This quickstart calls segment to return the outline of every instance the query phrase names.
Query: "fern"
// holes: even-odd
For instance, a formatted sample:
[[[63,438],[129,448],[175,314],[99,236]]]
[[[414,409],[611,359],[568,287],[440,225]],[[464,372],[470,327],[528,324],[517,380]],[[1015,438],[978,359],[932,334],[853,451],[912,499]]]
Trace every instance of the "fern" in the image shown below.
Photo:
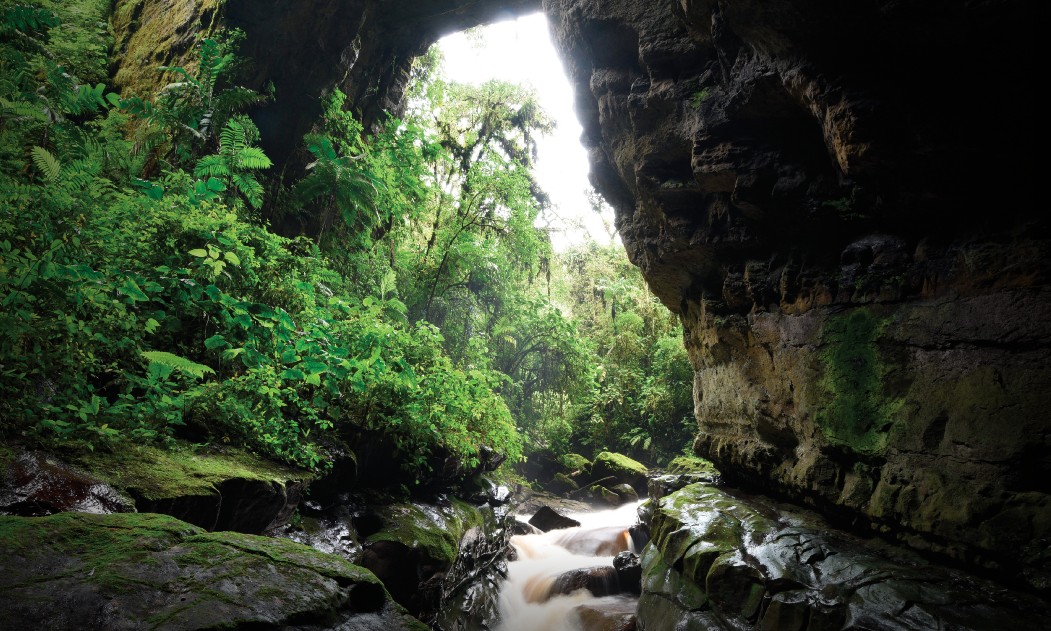
[[[217,177],[229,177],[231,173],[229,166],[223,156],[217,154],[202,157],[198,162],[195,168],[194,173],[195,177],[201,178],[206,176]]]
[[[204,378],[206,374],[214,374],[214,370],[208,366],[194,362],[186,358],[171,353],[160,351],[148,351],[140,354],[153,364],[157,364],[180,372],[194,378],[199,379]]]
[[[43,147],[35,146],[30,149],[33,162],[37,168],[43,175],[45,180],[51,182],[57,181],[62,174],[62,166],[58,159]]]
[[[253,170],[268,168],[272,166],[272,162],[259,147],[246,147],[237,154],[238,163],[240,167]]]
[[[0,35],[7,35],[17,31],[28,34],[41,32],[59,25],[59,21],[55,14],[46,9],[18,5],[13,7],[0,10]]]
[[[264,190],[261,184],[251,174],[238,174],[236,173],[231,176],[231,180],[236,188],[241,192],[252,207],[257,209],[261,207],[263,198]]]

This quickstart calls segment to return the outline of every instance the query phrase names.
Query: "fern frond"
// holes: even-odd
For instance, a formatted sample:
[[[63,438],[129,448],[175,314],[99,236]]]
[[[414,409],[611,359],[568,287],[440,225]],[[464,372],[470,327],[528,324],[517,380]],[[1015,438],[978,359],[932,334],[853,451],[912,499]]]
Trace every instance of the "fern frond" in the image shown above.
[[[225,155],[232,157],[236,156],[242,152],[247,146],[245,131],[241,124],[235,120],[228,120],[220,135],[220,152]]]
[[[256,170],[257,169],[263,169],[271,167],[273,163],[265,154],[262,149],[255,147],[246,147],[237,154],[237,161],[241,168]]]
[[[241,192],[252,207],[257,209],[262,206],[264,190],[261,184],[251,174],[235,174],[231,175],[231,180],[239,191]]]
[[[203,378],[206,374],[215,372],[211,367],[194,362],[188,359],[171,353],[160,351],[148,351],[140,354],[152,363],[154,363],[171,368],[197,379]]]
[[[58,159],[43,147],[35,146],[30,149],[33,162],[37,168],[43,175],[45,180],[55,182],[62,174],[62,166]]]
[[[49,122],[47,115],[38,104],[20,100],[13,101],[0,97],[0,118],[4,119],[25,120],[31,120],[45,124]]]
[[[50,28],[58,26],[60,23],[56,15],[47,9],[16,5],[16,6],[3,9],[0,13],[0,33],[5,35],[15,31],[20,31],[26,34],[30,34],[44,31]]]
[[[223,156],[214,154],[200,158],[197,163],[194,170],[194,176],[199,178],[208,177],[228,177],[230,174],[230,170]]]

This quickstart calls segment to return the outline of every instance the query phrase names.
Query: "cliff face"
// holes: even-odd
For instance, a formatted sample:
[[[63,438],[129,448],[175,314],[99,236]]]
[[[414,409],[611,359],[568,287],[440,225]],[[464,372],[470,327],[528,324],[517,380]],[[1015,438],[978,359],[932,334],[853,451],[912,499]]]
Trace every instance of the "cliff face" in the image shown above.
[[[543,0],[576,92],[595,184],[614,205],[625,246],[663,302],[681,316],[696,374],[697,452],[713,459],[730,479],[802,500],[857,524],[893,533],[914,545],[1015,575],[1042,589],[1051,586],[1051,502],[1046,481],[1051,475],[1051,308],[1047,222],[1032,196],[1035,106],[1029,71],[1034,54],[1035,9],[1009,0],[832,3],[801,0]],[[539,0],[417,0],[395,3],[372,0],[228,0],[222,20],[248,34],[242,52],[254,60],[254,88],[273,81],[278,99],[257,116],[271,155],[282,162],[317,114],[319,94],[339,84],[368,122],[398,106],[411,60],[441,34],[537,7]],[[141,0],[119,0],[115,19],[120,70],[167,62],[188,50],[194,32],[212,27],[220,2],[165,0],[166,11],[152,10]]]
[[[1047,223],[1032,202],[1030,166],[1033,97],[1020,60],[1032,57],[1032,19],[1017,2],[829,3],[805,1],[544,0],[576,91],[596,185],[614,205],[624,244],[664,304],[681,315],[694,368],[698,453],[714,460],[731,479],[804,500],[861,525],[896,534],[910,544],[1025,577],[1033,585],[1048,587],[1051,502],[1045,482],[1051,473],[1051,368],[1047,359],[1051,332]],[[994,80],[996,93],[971,88]]]

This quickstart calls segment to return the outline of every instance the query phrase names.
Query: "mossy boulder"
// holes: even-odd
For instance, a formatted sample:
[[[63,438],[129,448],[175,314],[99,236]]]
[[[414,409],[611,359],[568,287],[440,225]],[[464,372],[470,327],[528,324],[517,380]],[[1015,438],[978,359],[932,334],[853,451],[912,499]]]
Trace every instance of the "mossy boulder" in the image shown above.
[[[646,481],[648,470],[646,466],[641,463],[621,454],[610,452],[602,452],[595,459],[591,467],[590,476],[593,481],[607,486],[611,486],[622,483],[631,485],[640,495],[646,493]]]
[[[689,456],[679,456],[670,461],[666,469],[669,474],[701,474],[713,476],[719,475],[719,472],[713,463],[706,459]]]
[[[579,485],[575,479],[563,473],[556,473],[550,482],[546,486],[547,490],[553,493],[560,494],[571,493],[580,489]]]
[[[432,621],[438,613],[439,606],[464,582],[465,577],[484,573],[489,565],[499,560],[507,548],[513,519],[504,507],[494,508],[488,505],[480,507],[452,498],[435,504],[403,503],[384,506],[356,520],[359,534],[364,538],[364,548],[359,562],[378,576],[396,600],[403,605],[414,615],[427,622]]]
[[[587,471],[592,462],[582,455],[575,453],[564,454],[559,460],[568,472]]]
[[[309,472],[273,462],[238,449],[213,450],[181,448],[166,450],[143,446],[127,448],[116,454],[86,454],[74,460],[75,465],[133,498],[137,511],[167,514],[210,530],[230,530],[254,534],[263,533],[284,524],[291,516],[312,476]]]
[[[0,574],[0,616],[10,628],[85,629],[163,628],[172,630],[210,628],[284,628],[307,623],[352,628],[427,629],[394,603],[375,574],[339,558],[290,541],[229,532],[209,533],[198,527],[162,514],[98,514],[65,513],[42,518],[0,517],[0,558],[4,559],[5,571]]]

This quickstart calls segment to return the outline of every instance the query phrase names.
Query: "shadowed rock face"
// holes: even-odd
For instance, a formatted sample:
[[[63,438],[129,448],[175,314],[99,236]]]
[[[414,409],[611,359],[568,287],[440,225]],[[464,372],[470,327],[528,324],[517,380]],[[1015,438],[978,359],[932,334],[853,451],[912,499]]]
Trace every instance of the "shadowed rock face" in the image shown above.
[[[1030,124],[1035,105],[1024,70],[1014,60],[1032,56],[1032,15],[1011,2],[823,3],[807,1],[544,0],[555,37],[573,81],[594,183],[614,206],[624,245],[662,302],[681,315],[694,368],[698,454],[711,458],[730,481],[785,494],[916,545],[1024,578],[1035,587],[1048,588],[1051,499],[1040,484],[1051,472],[1051,389],[1047,221],[1033,203]],[[961,90],[979,77],[995,77],[1003,95],[967,99]]]
[[[254,114],[266,151],[279,164],[284,164],[321,112],[320,97],[336,86],[348,94],[348,103],[368,124],[383,120],[386,111],[398,113],[413,59],[443,35],[539,9],[541,0],[415,0],[396,2],[377,0],[317,0],[290,2],[282,0],[230,0],[224,4],[215,0],[164,0],[150,4],[140,0],[118,0],[116,10],[118,84],[142,90],[151,87],[152,69],[161,64],[194,64],[192,46],[196,36],[222,26],[242,29],[246,36],[239,53],[252,62],[244,84],[262,92],[272,83],[277,99]]]
[[[694,368],[699,454],[712,458],[729,480],[782,493],[925,548],[1017,577],[1045,590],[1051,583],[1046,541],[1051,535],[1051,501],[1044,482],[1051,473],[1051,300],[1046,213],[1032,202],[1035,104],[1028,61],[1034,58],[1034,7],[1006,0],[838,3],[792,0],[542,0],[576,93],[595,185],[613,205],[626,249],[664,304],[681,315]],[[443,33],[536,8],[539,0],[414,0],[409,2],[232,0],[225,5],[225,23],[247,31],[243,52],[254,60],[253,87],[274,83],[278,100],[257,113],[269,154],[284,163],[317,114],[319,95],[336,84],[349,94],[348,104],[372,123],[399,105],[412,59]],[[188,34],[216,24],[216,1],[171,0],[144,7],[142,0],[121,0],[116,7],[119,67],[142,65],[143,50],[158,64],[185,52]],[[133,45],[149,34],[161,47]]]

